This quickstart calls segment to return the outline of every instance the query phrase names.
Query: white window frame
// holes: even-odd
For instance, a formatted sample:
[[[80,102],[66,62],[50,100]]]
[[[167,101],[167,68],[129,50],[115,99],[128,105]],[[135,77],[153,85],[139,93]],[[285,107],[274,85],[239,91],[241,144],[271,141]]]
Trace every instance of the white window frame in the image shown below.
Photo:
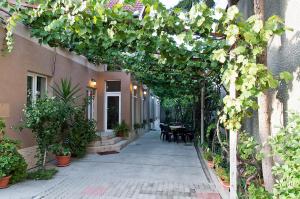
[[[91,104],[88,104],[87,110],[88,118],[89,119],[91,120],[92,119],[96,121],[97,121],[97,90],[93,88],[87,88],[87,92],[89,93],[90,92],[94,92],[94,99],[93,99]],[[90,118],[91,113],[90,110],[90,106],[92,110],[92,118]]]
[[[29,76],[32,77],[32,90],[31,101],[34,102],[37,100],[37,77],[40,77],[45,78],[45,93],[49,92],[48,91],[48,80],[46,76],[30,72],[28,72],[26,78]],[[26,86],[27,88],[27,83]],[[26,93],[27,95],[27,90]]]

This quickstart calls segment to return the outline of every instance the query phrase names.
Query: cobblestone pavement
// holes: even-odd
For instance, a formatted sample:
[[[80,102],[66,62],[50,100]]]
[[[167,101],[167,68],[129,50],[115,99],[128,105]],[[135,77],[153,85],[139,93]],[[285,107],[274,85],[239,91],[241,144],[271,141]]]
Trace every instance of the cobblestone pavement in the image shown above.
[[[159,133],[152,131],[139,139],[128,146],[118,154],[108,155],[103,156],[97,155],[89,155],[81,160],[75,161],[68,167],[59,169],[59,172],[54,179],[47,181],[27,181],[12,186],[7,189],[0,190],[0,199],[94,199],[98,198],[103,199],[185,199],[191,198],[200,199],[215,199],[220,198],[213,185],[209,183],[202,169],[195,150],[193,146],[189,145],[163,142],[159,139]]]

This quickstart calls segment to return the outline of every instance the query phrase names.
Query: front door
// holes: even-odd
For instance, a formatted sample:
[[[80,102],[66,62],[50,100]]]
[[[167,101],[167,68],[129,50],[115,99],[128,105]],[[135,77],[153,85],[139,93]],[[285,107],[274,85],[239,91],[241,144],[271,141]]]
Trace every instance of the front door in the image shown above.
[[[112,131],[115,126],[119,123],[121,122],[121,95],[119,94],[108,94],[107,92],[106,96],[105,105],[106,105],[105,122],[105,130],[108,131]]]

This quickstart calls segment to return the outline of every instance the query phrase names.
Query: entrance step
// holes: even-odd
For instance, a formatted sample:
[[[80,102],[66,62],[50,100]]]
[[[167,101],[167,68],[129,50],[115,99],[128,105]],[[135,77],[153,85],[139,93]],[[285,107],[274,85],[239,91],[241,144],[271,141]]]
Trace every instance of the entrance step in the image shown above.
[[[128,140],[124,140],[124,139],[120,137],[116,137],[113,135],[109,135],[105,134],[107,135],[103,135],[90,144],[87,149],[88,153],[92,153],[109,152],[120,152],[122,148],[124,148],[129,142]]]
[[[102,146],[113,145],[123,140],[122,139],[121,137],[113,137],[111,138],[107,138],[103,140],[104,139],[94,141],[90,146],[94,146],[94,147],[98,146]]]

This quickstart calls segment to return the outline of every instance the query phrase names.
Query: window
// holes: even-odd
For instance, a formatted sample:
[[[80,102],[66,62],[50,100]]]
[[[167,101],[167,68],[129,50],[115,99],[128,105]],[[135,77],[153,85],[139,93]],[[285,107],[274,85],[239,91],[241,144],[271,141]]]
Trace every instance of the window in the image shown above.
[[[87,91],[87,97],[88,101],[87,108],[87,118],[90,120],[95,120],[97,119],[96,115],[97,117],[97,107],[96,90],[94,89],[88,88]]]
[[[35,100],[45,96],[47,91],[47,78],[44,76],[39,75],[31,73],[30,72],[27,76],[27,104],[29,104],[35,101]]]
[[[106,81],[106,92],[120,92],[121,90],[121,81]]]

